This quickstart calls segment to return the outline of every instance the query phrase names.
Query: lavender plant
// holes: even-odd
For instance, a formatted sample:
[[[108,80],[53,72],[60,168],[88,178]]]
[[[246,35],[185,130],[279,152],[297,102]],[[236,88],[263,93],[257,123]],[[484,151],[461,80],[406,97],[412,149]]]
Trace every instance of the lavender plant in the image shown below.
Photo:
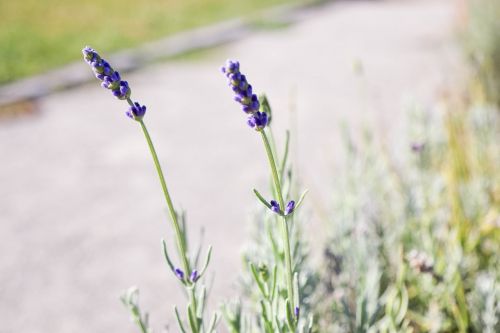
[[[151,138],[143,119],[146,112],[146,106],[131,100],[131,90],[127,81],[123,81],[119,72],[114,70],[108,62],[100,57],[96,51],[87,46],[82,50],[84,59],[91,67],[97,79],[101,80],[101,86],[111,91],[116,98],[127,101],[129,105],[126,115],[139,123],[147,143],[157,172],[169,213],[175,235],[178,255],[181,263],[179,265],[174,263],[169,254],[166,242],[162,239],[163,251],[167,264],[174,276],[184,288],[189,298],[187,309],[187,320],[182,319],[176,306],[174,310],[180,331],[185,332],[190,331],[194,333],[213,333],[220,318],[216,312],[207,326],[204,320],[204,312],[206,301],[206,292],[204,287],[200,282],[210,262],[212,248],[209,247],[204,264],[200,269],[198,265],[197,255],[193,261],[189,257],[185,218],[175,210],[159,160]],[[129,310],[134,321],[143,333],[151,333],[147,314],[142,314],[138,302],[138,290],[134,288],[126,292],[121,298],[123,303]]]
[[[242,291],[242,298],[236,302],[226,303],[224,314],[231,332],[260,332],[265,330],[265,323],[259,314],[262,310],[262,295],[255,281],[255,271],[265,279],[269,279],[271,275],[279,281],[285,280],[285,264],[279,217],[275,214],[270,214],[267,207],[260,205],[252,218],[251,241],[247,244],[243,254],[244,270],[240,278],[240,284]],[[290,236],[290,246],[292,250],[292,260],[296,271],[301,273],[298,282],[298,290],[300,294],[301,309],[302,313],[314,313],[315,304],[311,302],[318,285],[318,276],[311,264],[308,251],[308,245],[305,240],[304,223],[308,214],[301,210],[295,213],[289,222]],[[283,155],[280,161],[283,191],[285,197],[296,197],[297,182],[293,176],[293,170],[290,165],[288,155],[290,136],[287,132]],[[274,151],[276,151],[276,145],[273,139],[272,123],[268,123],[269,138]],[[260,97],[261,102],[271,115],[271,109],[264,95]],[[269,184],[272,192],[273,184],[272,179]],[[308,324],[303,319],[302,324]]]
[[[474,106],[466,110],[453,109],[453,113],[427,115],[416,111],[411,118],[410,136],[402,160],[397,160],[370,135],[357,142],[347,135],[347,169],[334,188],[341,190],[335,196],[334,217],[331,222],[332,237],[325,249],[324,296],[317,304],[324,304],[320,325],[325,331],[348,332],[493,332],[500,330],[499,247],[500,242],[498,180],[500,176],[499,169],[494,166],[499,164],[498,136],[500,125],[498,110]]]
[[[257,329],[262,332],[310,332],[312,328],[312,317],[307,325],[301,319],[301,299],[299,293],[299,272],[293,261],[290,237],[290,232],[293,216],[302,203],[306,192],[304,192],[298,201],[290,200],[284,194],[284,174],[287,151],[281,165],[277,164],[276,153],[271,144],[266,131],[270,131],[271,110],[265,97],[259,100],[252,87],[248,82],[245,75],[240,72],[240,64],[236,61],[228,60],[221,70],[226,75],[229,85],[235,94],[234,100],[241,104],[243,112],[247,115],[247,122],[249,126],[258,132],[261,136],[269,163],[273,182],[272,199],[266,200],[258,190],[254,189],[254,193],[260,202],[279,220],[281,231],[284,273],[281,281],[278,281],[279,272],[277,264],[282,264],[280,260],[272,268],[250,261],[249,266],[252,276],[261,295],[259,320]],[[227,311],[228,325],[233,332],[249,332],[254,331],[251,321],[242,317],[241,305],[237,305]],[[276,254],[280,251],[276,249]]]

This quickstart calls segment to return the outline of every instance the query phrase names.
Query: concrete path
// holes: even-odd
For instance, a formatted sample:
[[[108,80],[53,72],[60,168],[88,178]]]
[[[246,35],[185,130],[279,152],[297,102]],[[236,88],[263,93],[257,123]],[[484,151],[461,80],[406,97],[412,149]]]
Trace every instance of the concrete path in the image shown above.
[[[156,144],[176,205],[187,209],[191,235],[194,240],[200,227],[206,227],[206,242],[214,245],[212,270],[217,272],[211,300],[214,305],[237,295],[236,280],[241,267],[240,250],[248,236],[248,216],[256,204],[251,189],[256,186],[265,189],[267,166],[259,136],[249,129],[219,70],[226,58],[238,59],[256,91],[268,93],[275,112],[276,135],[290,126],[296,130],[294,157],[304,183],[311,191],[307,205],[310,211],[327,211],[334,162],[338,156],[338,126],[343,119],[352,124],[372,123],[380,127],[390,141],[401,135],[404,101],[413,98],[426,107],[455,79],[455,67],[458,57],[453,43],[454,1],[403,1],[369,1],[341,2],[308,12],[303,21],[287,28],[262,32],[211,53],[196,61],[174,61],[150,66],[127,76],[133,90],[133,97],[148,105],[146,120]],[[150,313],[157,332],[163,323],[172,322],[172,306],[185,304],[176,282],[164,265],[160,244],[160,237],[173,238],[154,169],[138,125],[124,116],[125,106],[93,82],[77,89],[54,94],[40,100],[40,114],[0,123],[0,332],[63,333],[136,332],[118,298],[122,290],[136,283],[141,289],[141,303]],[[323,226],[317,213],[311,222],[310,237]],[[361,78],[353,73],[354,62],[362,62],[365,75]]]

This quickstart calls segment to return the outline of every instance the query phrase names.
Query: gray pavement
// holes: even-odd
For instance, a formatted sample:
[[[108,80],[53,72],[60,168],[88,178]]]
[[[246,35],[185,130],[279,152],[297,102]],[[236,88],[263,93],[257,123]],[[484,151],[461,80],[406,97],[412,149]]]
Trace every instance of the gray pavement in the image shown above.
[[[302,21],[284,29],[263,31],[209,53],[196,61],[180,60],[155,64],[127,75],[135,98],[148,105],[148,112],[145,118],[163,164],[175,204],[187,210],[191,238],[197,240],[197,230],[206,227],[206,242],[214,245],[212,269],[216,277],[210,301],[213,307],[226,299],[237,296],[236,279],[241,267],[240,250],[248,236],[248,217],[256,205],[251,189],[256,186],[265,188],[267,166],[260,138],[245,125],[245,118],[234,101],[219,68],[227,58],[238,59],[256,91],[267,93],[274,108],[276,135],[290,127],[295,130],[294,160],[300,172],[301,180],[311,191],[306,206],[313,213],[309,238],[317,235],[327,214],[335,163],[339,155],[338,126],[344,120],[356,128],[363,124],[376,125],[390,142],[404,134],[404,101],[415,100],[424,106],[429,105],[457,79],[456,68],[459,58],[453,39],[454,1],[406,1],[361,1],[336,3],[309,12]],[[184,308],[184,299],[163,261],[159,238],[173,239],[154,169],[138,124],[123,116],[126,106],[93,82],[78,88],[53,94],[40,100],[38,115],[0,122],[0,332],[72,332],[136,332],[118,298],[122,290],[134,284],[141,288],[141,304],[151,312],[152,325],[158,330],[163,323],[171,323],[174,303]],[[355,61],[363,64],[364,74],[361,78],[352,72]],[[321,250],[316,241],[313,251]]]

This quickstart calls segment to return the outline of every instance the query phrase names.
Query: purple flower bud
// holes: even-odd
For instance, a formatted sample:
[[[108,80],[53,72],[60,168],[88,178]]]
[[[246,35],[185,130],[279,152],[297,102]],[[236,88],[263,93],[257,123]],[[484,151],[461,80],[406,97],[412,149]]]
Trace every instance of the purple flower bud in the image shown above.
[[[226,72],[230,73],[235,72],[239,72],[239,62],[237,61],[227,60],[226,63],[225,67],[223,67],[223,71]]]
[[[101,85],[102,87],[113,90],[118,89],[121,79],[120,74],[116,71],[111,74],[112,75],[107,76],[103,75],[103,81]]]
[[[281,212],[279,204],[274,200],[272,200],[270,201],[271,209],[272,211],[278,214],[282,213]]]
[[[197,281],[199,277],[198,272],[197,270],[193,270],[191,273],[190,277],[190,281],[194,283],[195,282]]]
[[[297,305],[294,310],[295,317],[298,318],[299,318],[300,313],[300,309]]]
[[[142,107],[138,102],[134,102],[133,106],[130,106],[128,111],[126,113],[127,116],[135,120],[140,121],[143,117],[145,114],[146,110],[146,106],[142,105]]]
[[[85,61],[90,64],[91,63],[100,58],[96,51],[90,47],[88,46],[86,46],[82,51]]]
[[[412,152],[416,153],[420,153],[425,147],[425,143],[413,143],[412,142],[411,147]]]
[[[180,280],[184,280],[184,273],[180,268],[176,268],[175,271],[175,272],[177,276]]]
[[[113,95],[119,99],[123,100],[129,98],[131,93],[131,91],[130,89],[127,81],[120,81],[119,85],[116,89],[112,90]]]
[[[295,201],[291,200],[293,201],[288,202],[287,206],[285,210],[285,215],[289,215],[289,214],[293,213],[295,206]]]
[[[247,121],[248,125],[258,131],[262,130],[267,124],[268,120],[267,114],[264,112],[257,112],[249,116]]]

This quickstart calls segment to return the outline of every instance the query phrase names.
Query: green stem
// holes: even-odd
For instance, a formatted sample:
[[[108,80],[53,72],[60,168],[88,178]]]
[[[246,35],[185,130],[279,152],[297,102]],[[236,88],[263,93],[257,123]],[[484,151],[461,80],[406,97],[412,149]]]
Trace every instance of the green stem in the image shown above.
[[[292,263],[290,246],[289,233],[286,218],[286,216],[282,216],[281,223],[284,242],[286,273],[287,285],[288,297],[293,310],[295,307],[293,293],[293,280]],[[269,162],[271,168],[273,180],[278,197],[278,199],[281,211],[285,209],[284,199],[281,188],[281,184],[272,150],[268,139],[264,130],[260,131],[263,140]]]
[[[150,136],[148,131],[142,119],[139,122],[141,126],[149,147],[159,178],[166,201],[171,218],[173,226],[175,231],[178,249],[181,258],[183,263],[183,267],[186,275],[189,276],[190,272],[188,259],[187,258],[185,244],[183,240],[182,232],[178,222],[177,215],[174,208],[166,183],[159,160]]]
[[[190,291],[189,293],[190,295],[190,302],[192,305],[192,313],[193,317],[195,320],[195,329],[196,331],[192,333],[198,333],[200,329],[197,314],[197,303],[194,286],[193,286]]]
[[[183,268],[187,278],[191,273],[183,235],[179,224],[177,214],[174,208],[167,186],[159,160],[155,149],[148,131],[142,119],[139,121],[150,150],[158,175],[170,215],[174,230],[175,230],[176,238],[178,249],[183,264]],[[192,305],[193,314],[196,321],[195,333],[199,332],[199,325],[196,317],[197,309],[197,304],[194,291],[194,286],[192,286],[190,294],[190,302]]]
[[[139,318],[138,320],[137,318],[137,323],[139,326],[142,332],[143,333],[148,333],[148,331],[146,327],[145,322],[144,324],[141,318]]]

